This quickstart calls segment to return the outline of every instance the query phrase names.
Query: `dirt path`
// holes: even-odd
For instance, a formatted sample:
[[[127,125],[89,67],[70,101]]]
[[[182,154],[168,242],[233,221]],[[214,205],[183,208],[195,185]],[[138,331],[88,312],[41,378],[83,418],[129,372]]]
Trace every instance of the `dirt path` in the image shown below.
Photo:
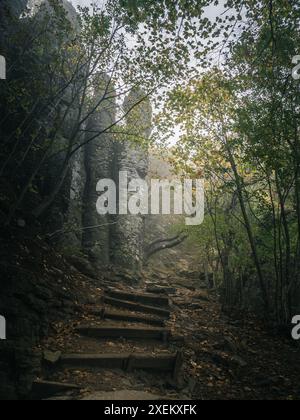
[[[46,362],[41,380],[78,385],[79,389],[75,389],[62,392],[63,398],[78,399],[95,397],[99,399],[108,394],[111,400],[114,392],[121,391],[130,398],[152,399],[156,398],[169,399],[299,399],[300,395],[299,373],[300,375],[299,349],[287,338],[277,336],[268,331],[255,319],[231,319],[222,314],[219,304],[204,290],[193,291],[179,286],[175,293],[169,293],[170,307],[163,310],[170,310],[170,319],[165,321],[157,315],[131,311],[103,303],[103,291],[95,291],[99,296],[99,301],[92,305],[81,306],[81,315],[73,322],[66,325],[61,323],[55,326],[55,332],[43,344],[43,350],[48,352],[48,359],[56,353],[57,357],[70,354],[89,355],[129,356],[130,364],[127,359],[122,362],[121,368],[106,368],[106,365],[99,367],[99,360],[92,366],[80,363],[75,366],[64,365],[60,362]],[[103,309],[110,314],[123,314],[125,318],[140,317],[161,322],[164,328],[139,322],[103,319]],[[137,362],[131,355],[148,356],[147,364],[159,363],[159,369],[136,369],[137,363],[145,363],[145,360]],[[140,337],[129,338],[111,337],[116,330],[118,335],[141,331]],[[93,329],[88,335],[99,334],[99,328],[102,338],[87,336],[77,329],[83,325]],[[179,372],[173,373],[179,369],[181,353],[183,358],[183,363]],[[159,335],[154,339],[141,336],[154,334]],[[131,293],[138,293],[132,287]],[[131,288],[125,287],[126,293]],[[104,336],[106,330],[109,337]],[[161,367],[169,370],[164,372]]]

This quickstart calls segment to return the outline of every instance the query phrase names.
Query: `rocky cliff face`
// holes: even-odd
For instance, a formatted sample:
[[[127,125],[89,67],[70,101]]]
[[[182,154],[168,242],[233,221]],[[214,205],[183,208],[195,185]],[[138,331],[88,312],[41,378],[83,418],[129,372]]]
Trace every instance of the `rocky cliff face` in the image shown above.
[[[126,139],[116,143],[116,174],[122,172],[126,172],[128,176],[128,182],[135,180],[145,180],[148,173],[148,152],[145,148],[144,141],[151,135],[151,126],[152,112],[150,104],[147,100],[140,104],[127,119],[127,128],[129,132],[133,133],[142,140],[142,145],[138,144],[133,144],[132,141]],[[116,224],[113,233],[113,261],[115,266],[128,268],[137,272],[142,268],[145,232],[145,215],[134,215],[119,215],[116,220]],[[124,107],[126,113],[137,103],[143,98],[143,93],[139,91],[132,91],[125,100]],[[136,192],[132,191],[128,193],[128,200]]]
[[[144,216],[121,215],[117,216],[106,215],[101,217],[96,210],[98,195],[96,188],[98,182],[102,179],[113,179],[119,187],[119,172],[128,172],[128,183],[134,179],[145,179],[148,171],[148,155],[146,143],[151,131],[152,110],[148,101],[142,101],[143,93],[135,89],[124,99],[123,108],[120,111],[120,97],[117,106],[114,93],[114,89],[108,76],[103,75],[103,79],[93,91],[93,99],[97,104],[101,98],[101,105],[90,116],[74,140],[73,136],[77,122],[80,106],[79,100],[74,99],[74,91],[79,92],[82,87],[78,85],[80,81],[70,85],[64,94],[64,100],[60,103],[59,113],[63,116],[66,108],[70,102],[73,109],[68,109],[67,116],[59,127],[53,147],[53,158],[49,159],[43,169],[38,194],[33,199],[42,203],[34,212],[35,217],[43,216],[42,224],[55,245],[59,248],[72,255],[86,256],[96,269],[110,265],[116,266],[120,269],[125,268],[135,272],[140,270],[143,262],[144,238]],[[33,16],[42,18],[47,14],[54,13],[51,4],[48,0],[14,0],[1,2],[1,9],[16,19],[27,5],[30,11],[25,19],[29,19]],[[115,122],[117,112],[126,114],[127,118],[122,125],[126,134],[114,135],[104,131]],[[75,32],[79,30],[76,11],[69,1],[60,0]],[[67,174],[63,175],[69,144],[76,145],[86,143],[73,157],[67,169]],[[40,211],[41,207],[56,189],[60,179],[64,179],[59,191],[50,207]],[[42,123],[51,128],[52,121],[48,122],[46,115]],[[53,38],[53,51],[58,46]],[[99,133],[92,141],[88,139]],[[72,38],[74,32],[69,34]],[[63,82],[60,78],[57,82]]]
[[[119,172],[126,172],[128,176],[128,183],[134,179],[145,179],[148,171],[148,152],[144,145],[133,144],[125,135],[115,137],[106,133],[100,135],[94,140],[86,144],[77,154],[70,170],[70,182],[67,186],[68,203],[66,211],[60,200],[60,212],[63,216],[63,222],[64,230],[70,231],[62,240],[62,245],[75,254],[82,252],[86,255],[95,268],[101,268],[111,265],[136,272],[141,269],[143,260],[144,242],[144,216],[120,215],[99,215],[96,210],[96,204],[99,195],[96,190],[97,183],[104,178],[114,180],[118,190],[119,184]],[[116,104],[111,101],[104,101],[104,105],[89,119],[86,128],[86,139],[90,139],[91,133],[101,132],[114,123],[116,116]],[[138,106],[138,112],[135,116],[135,125],[145,141],[150,134],[149,128],[151,125],[151,107],[148,101]],[[126,110],[130,103],[138,103],[138,96],[143,93],[132,92],[125,100],[124,106]],[[65,195],[63,187],[60,196]],[[128,128],[131,123],[127,120]],[[117,202],[117,210],[119,206]]]
[[[144,240],[144,216],[135,216],[127,215],[113,216],[109,215],[101,216],[97,214],[96,207],[98,196],[96,189],[98,181],[102,179],[113,179],[118,187],[120,171],[128,173],[128,183],[134,179],[145,179],[148,171],[148,156],[147,147],[139,145],[145,143],[151,132],[152,111],[148,101],[141,102],[128,116],[124,126],[129,135],[116,136],[106,133],[99,135],[92,141],[88,141],[91,136],[98,132],[100,133],[116,121],[117,106],[113,97],[114,87],[109,85],[109,99],[104,99],[97,111],[92,114],[84,126],[85,134],[78,141],[88,142],[85,146],[80,149],[74,157],[69,168],[69,172],[53,205],[47,215],[47,233],[59,232],[54,237],[56,245],[72,255],[85,255],[96,269],[104,266],[115,265],[120,269],[125,268],[135,272],[141,269],[143,260]],[[65,157],[63,152],[50,163],[45,174],[45,195],[52,190],[61,171]],[[144,98],[142,92],[135,90],[130,93],[124,101],[123,110],[125,114]],[[51,11],[47,0],[32,0],[28,3],[33,13],[42,13]],[[62,3],[75,30],[79,30],[76,21],[76,11],[68,1],[63,0]],[[61,145],[67,145],[69,133],[72,132],[72,121],[70,116],[61,129]],[[95,104],[105,95],[105,90],[110,83],[109,77],[103,77],[103,81],[94,93]],[[135,144],[131,140],[136,136],[140,141]],[[76,105],[73,112],[76,116]]]
[[[110,262],[111,216],[107,215],[102,216],[96,213],[96,204],[98,197],[96,186],[101,179],[113,179],[114,151],[114,141],[112,135],[106,133],[99,136],[94,140],[86,145],[84,149],[84,166],[83,170],[86,181],[84,187],[82,213],[82,222],[83,228],[82,247],[85,253],[96,266],[107,266]],[[91,138],[92,133],[102,132],[113,124],[116,118],[116,105],[113,99],[104,100],[97,112],[90,118],[87,125],[86,140]],[[95,102],[104,95],[104,88],[109,85],[109,78],[103,80],[103,89],[100,88],[96,95]]]

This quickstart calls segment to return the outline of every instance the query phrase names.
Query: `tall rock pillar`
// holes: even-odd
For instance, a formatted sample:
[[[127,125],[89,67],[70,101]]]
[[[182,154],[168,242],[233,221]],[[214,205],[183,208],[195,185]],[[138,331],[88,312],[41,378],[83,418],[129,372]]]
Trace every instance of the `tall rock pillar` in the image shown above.
[[[102,266],[108,265],[110,261],[111,215],[100,216],[96,210],[96,206],[98,195],[96,188],[98,182],[102,179],[113,179],[113,167],[114,155],[113,138],[111,134],[104,133],[99,135],[85,146],[85,166],[86,180],[83,203],[83,249],[91,261],[97,265]],[[92,138],[95,134],[103,132],[115,122],[116,106],[114,99],[105,99],[105,96],[109,97],[113,97],[114,88],[107,77],[103,81],[103,86],[99,88],[95,101],[100,100],[104,95],[104,98],[98,110],[89,119],[86,129],[86,139]],[[109,92],[105,94],[107,86]]]
[[[119,172],[127,172],[128,179],[128,183],[135,179],[140,179],[145,180],[148,172],[148,158],[147,141],[151,133],[152,111],[149,100],[145,99],[139,105],[135,106],[144,96],[143,92],[139,90],[133,90],[128,96],[124,103],[124,109],[125,113],[132,109],[127,118],[127,123],[125,139],[116,143],[116,149],[117,161],[115,179],[119,179]],[[128,269],[135,272],[140,271],[143,261],[145,216],[141,214],[137,215],[128,215],[118,215],[114,226],[113,245],[113,253],[114,263],[116,267]],[[128,200],[133,193],[128,192]]]

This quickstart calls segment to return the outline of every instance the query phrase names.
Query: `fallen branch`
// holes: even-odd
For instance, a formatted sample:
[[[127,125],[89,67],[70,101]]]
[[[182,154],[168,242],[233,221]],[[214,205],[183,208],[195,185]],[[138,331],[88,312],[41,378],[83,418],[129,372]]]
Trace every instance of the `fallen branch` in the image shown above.
[[[187,239],[188,235],[189,234],[185,233],[182,232],[177,235],[171,238],[164,239],[160,239],[156,240],[146,247],[145,254],[145,262],[146,262],[154,255],[159,252],[163,250],[174,248],[182,243]]]

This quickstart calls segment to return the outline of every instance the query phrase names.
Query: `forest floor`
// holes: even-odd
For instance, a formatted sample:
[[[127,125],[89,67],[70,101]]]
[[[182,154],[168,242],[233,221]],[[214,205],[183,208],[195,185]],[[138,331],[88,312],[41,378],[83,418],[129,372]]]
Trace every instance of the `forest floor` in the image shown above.
[[[1,314],[9,314],[8,319],[16,319],[16,335],[24,337],[42,319],[41,326],[46,325],[53,319],[61,321],[53,323],[50,329],[45,328],[46,337],[37,349],[37,354],[50,354],[87,353],[101,354],[134,353],[157,355],[183,354],[183,364],[178,382],[172,376],[159,373],[89,368],[63,368],[47,363],[37,379],[77,384],[82,392],[64,394],[63,398],[91,398],[96,391],[98,399],[101,393],[119,391],[145,393],[164,399],[241,400],[286,400],[300,399],[300,343],[268,327],[260,320],[248,314],[224,314],[216,296],[207,290],[199,288],[197,282],[190,279],[189,273],[178,275],[181,270],[180,259],[173,258],[177,263],[172,272],[168,269],[145,272],[143,279],[139,285],[134,284],[132,278],[124,278],[118,274],[109,273],[97,280],[89,278],[95,274],[85,267],[78,267],[55,252],[40,239],[31,240],[32,231],[18,233],[17,229],[1,237],[0,258],[2,281],[2,303]],[[171,316],[165,326],[173,332],[169,342],[115,339],[94,339],[81,336],[75,329],[81,325],[116,327],[142,327],[146,329],[148,325],[104,320],[92,313],[94,308],[102,308],[104,288],[110,286],[134,293],[154,284],[174,288],[169,295]],[[105,303],[105,310],[117,310]],[[20,351],[23,355],[25,347],[21,346]]]
[[[176,285],[176,292],[170,295],[171,316],[165,326],[171,330],[173,338],[168,343],[152,341],[138,341],[119,339],[95,339],[80,336],[75,329],[81,325],[115,327],[141,327],[141,324],[103,320],[91,313],[91,308],[102,306],[103,289],[89,285],[90,304],[81,305],[79,316],[71,322],[54,324],[51,335],[41,344],[41,350],[59,354],[74,353],[106,354],[125,353],[146,353],[154,355],[173,354],[181,350],[184,360],[179,379],[176,383],[169,376],[141,371],[128,372],[117,370],[90,368],[56,368],[47,366],[39,379],[75,384],[81,387],[80,393],[67,393],[66,399],[103,398],[106,394],[118,391],[146,393],[152,398],[171,399],[229,400],[289,400],[300,399],[300,368],[299,357],[300,349],[298,345],[287,337],[279,335],[265,327],[261,321],[249,315],[242,317],[224,315],[216,298],[206,290]],[[137,288],[119,284],[114,286],[135,293]],[[173,286],[164,279],[162,286]],[[109,305],[105,305],[106,309],[113,310]]]

